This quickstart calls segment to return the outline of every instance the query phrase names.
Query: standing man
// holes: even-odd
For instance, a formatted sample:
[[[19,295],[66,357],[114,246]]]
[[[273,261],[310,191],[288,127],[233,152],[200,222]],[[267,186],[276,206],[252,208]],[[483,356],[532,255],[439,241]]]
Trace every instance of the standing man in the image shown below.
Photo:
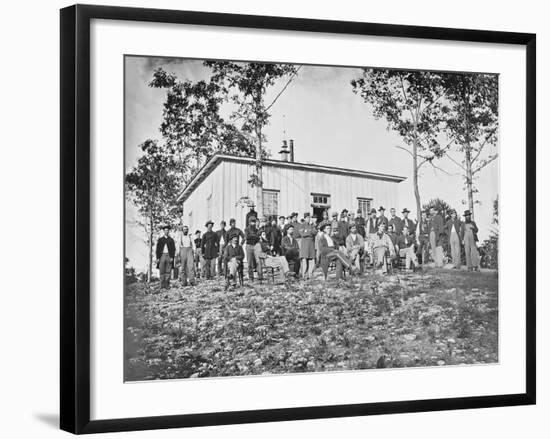
[[[280,256],[281,254],[282,227],[282,224],[284,224],[284,216],[279,217],[279,226],[276,221],[275,215],[272,220],[271,231],[270,236],[267,238],[269,239],[272,252]]]
[[[338,212],[333,212],[332,215],[332,220],[330,224],[331,228],[330,229],[331,236],[339,236],[339,224],[340,224],[338,220]]]
[[[477,237],[478,228],[475,222],[471,218],[471,212],[467,209],[464,213],[465,221],[462,223],[461,232],[462,243],[464,244],[466,257],[466,263],[469,271],[479,271],[479,253],[477,247],[478,235]]]
[[[388,222],[388,225],[392,225],[394,231],[398,236],[401,235],[402,230],[403,226],[402,220],[397,216],[396,215],[396,209],[392,207],[390,210],[390,218]]]
[[[170,281],[172,266],[175,258],[176,248],[174,240],[169,235],[170,226],[165,224],[162,228],[164,234],[157,241],[156,250],[157,268],[159,269],[160,287],[168,289],[170,288]]]
[[[421,217],[420,222],[418,225],[418,233],[419,253],[421,256],[423,266],[428,263],[429,247],[430,240],[429,239],[429,227],[428,210],[421,211]]]
[[[300,271],[300,266],[299,249],[297,241],[294,237],[294,226],[290,225],[287,230],[287,234],[282,239],[281,245],[283,254],[289,263],[293,263],[294,272],[297,278]]]
[[[197,230],[195,233],[194,245],[195,249],[195,256],[194,260],[195,264],[195,275],[200,278],[202,271],[202,276],[204,276],[204,260],[202,257],[202,244],[201,231]]]
[[[226,236],[228,243],[234,237],[232,236],[237,236],[237,242],[239,245],[243,245],[244,243],[245,238],[244,234],[242,230],[236,227],[236,220],[232,217],[229,222],[230,226],[229,230],[227,232]]]
[[[182,229],[182,234],[180,235],[177,243],[179,248],[180,268],[180,280],[183,286],[187,286],[189,282],[193,287],[195,284],[195,275],[194,262],[195,258],[194,253],[194,244],[189,232],[188,226],[184,225]]]
[[[215,233],[218,235],[219,245],[218,269],[218,276],[224,276],[223,251],[228,242],[227,236],[227,232],[225,228],[226,227],[226,223],[223,219],[220,223],[220,229]]]
[[[411,212],[406,208],[404,208],[402,212],[403,217],[402,222],[402,226],[404,229],[405,225],[408,229],[410,235],[415,235],[416,229],[416,223],[412,220],[408,218],[408,214]]]
[[[254,251],[254,247],[259,240],[259,232],[256,226],[256,217],[250,217],[250,221],[248,225],[245,230],[245,240],[246,246],[245,250],[248,269],[249,280],[252,281],[254,280],[254,271],[256,268],[256,263]],[[261,279],[261,272],[258,274]]]
[[[309,211],[304,214],[305,223],[300,227],[300,234],[301,242],[300,246],[301,272],[303,279],[312,278],[315,265],[316,254],[315,249],[315,242],[316,228],[311,222],[311,217]]]
[[[250,222],[250,218],[253,217],[257,219],[258,218],[258,214],[257,213],[254,209],[255,208],[255,204],[252,203],[250,206],[250,210],[249,211],[246,215],[245,224],[245,228]]]
[[[214,225],[213,221],[209,220],[205,225],[207,229],[203,236],[202,241],[202,249],[203,257],[205,261],[205,276],[207,280],[212,279],[215,272],[215,267],[216,261],[219,255],[219,239],[217,234],[212,230]]]
[[[391,225],[388,225],[388,229],[387,234],[390,238],[394,246],[395,251],[397,254],[398,246],[397,248],[397,243],[399,235],[395,232],[393,225],[389,224]]]
[[[357,233],[359,233],[363,239],[364,239],[366,235],[365,226],[366,222],[364,217],[362,215],[362,210],[358,208],[357,213],[355,218],[355,222],[357,229]]]
[[[341,218],[338,227],[338,232],[340,239],[341,245],[345,246],[346,239],[349,233],[349,228],[350,224],[348,214],[348,210],[344,209],[341,214]]]
[[[458,219],[456,210],[452,210],[450,213],[451,217],[447,221],[445,225],[445,230],[448,237],[449,235],[449,242],[450,244],[453,268],[457,269],[461,269],[461,242],[462,240],[460,236],[462,226],[462,222]]]
[[[376,220],[376,227],[377,231],[379,230],[379,226],[380,224],[384,224],[384,230],[388,230],[388,223],[389,225],[388,219],[385,215],[385,208],[381,205],[378,210],[379,214],[379,215]]]
[[[444,232],[444,228],[443,219],[434,206],[430,210],[431,217],[429,223],[429,232],[430,246],[432,254],[432,258],[434,261],[437,268],[443,267],[443,257],[442,236],[441,236]]]

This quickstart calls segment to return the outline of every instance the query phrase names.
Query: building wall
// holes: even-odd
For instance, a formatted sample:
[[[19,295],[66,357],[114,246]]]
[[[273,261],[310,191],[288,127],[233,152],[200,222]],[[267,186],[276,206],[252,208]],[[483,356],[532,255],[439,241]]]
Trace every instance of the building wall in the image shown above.
[[[360,177],[267,166],[263,167],[264,190],[279,190],[279,214],[287,214],[295,210],[301,215],[305,212],[311,212],[312,192],[330,195],[331,212],[346,208],[355,212],[358,206],[357,197],[372,198],[372,206],[378,208],[381,204],[388,209],[393,206],[400,209],[397,205],[397,182],[369,179]],[[215,229],[221,219],[235,218],[239,227],[243,228],[248,208],[235,205],[240,197],[247,196],[254,199],[254,191],[247,182],[254,169],[253,165],[223,161],[195,190],[183,204],[184,219],[193,230],[203,229],[206,220],[211,219],[215,222]],[[211,216],[210,218],[207,199],[211,195]],[[193,219],[188,221],[190,211]]]

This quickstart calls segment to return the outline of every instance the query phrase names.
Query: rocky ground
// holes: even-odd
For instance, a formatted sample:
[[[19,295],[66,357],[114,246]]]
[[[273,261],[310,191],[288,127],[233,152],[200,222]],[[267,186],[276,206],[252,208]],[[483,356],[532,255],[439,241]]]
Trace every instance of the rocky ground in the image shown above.
[[[424,272],[386,276],[369,273],[337,283],[333,278],[324,283],[318,270],[315,280],[295,282],[289,286],[245,282],[244,287],[225,291],[223,280],[202,281],[196,287],[184,287],[174,281],[170,290],[159,291],[158,284],[132,284],[127,287],[125,313],[125,380],[139,380],[290,373],[362,369],[386,367],[440,366],[498,362],[498,273],[473,273],[443,269],[428,269]]]

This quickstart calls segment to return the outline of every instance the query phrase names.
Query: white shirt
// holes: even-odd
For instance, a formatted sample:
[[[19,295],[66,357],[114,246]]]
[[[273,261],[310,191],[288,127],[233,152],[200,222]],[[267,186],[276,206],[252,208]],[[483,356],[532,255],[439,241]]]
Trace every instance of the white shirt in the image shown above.
[[[163,249],[163,254],[168,254],[169,252],[168,247],[166,242]]]
[[[180,249],[181,247],[186,248],[192,248],[193,246],[193,241],[189,235],[186,235],[182,234],[180,240]]]

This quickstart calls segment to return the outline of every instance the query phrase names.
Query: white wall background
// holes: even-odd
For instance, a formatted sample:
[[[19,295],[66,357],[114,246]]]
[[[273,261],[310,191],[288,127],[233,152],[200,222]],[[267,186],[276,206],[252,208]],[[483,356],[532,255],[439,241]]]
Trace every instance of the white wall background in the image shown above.
[[[2,342],[0,361],[1,436],[6,437],[60,437],[66,434],[57,430],[58,406],[58,300],[59,212],[58,119],[59,30],[58,9],[71,3],[56,0],[47,2],[31,1],[11,2],[3,6],[0,25],[2,54],[0,107],[2,134],[0,168],[2,248],[0,262],[2,268],[0,334]],[[550,207],[544,206],[545,190],[549,177],[543,173],[549,165],[549,156],[542,148],[547,137],[544,130],[550,93],[549,85],[541,80],[547,74],[550,34],[544,2],[530,0],[515,2],[465,0],[444,5],[436,0],[377,2],[363,2],[344,0],[338,2],[281,0],[267,3],[252,0],[124,1],[102,0],[100,4],[151,7],[349,20],[391,23],[533,32],[538,33],[538,224],[538,345],[539,351],[538,406],[294,422],[118,434],[107,437],[147,437],[164,438],[185,436],[190,438],[327,437],[405,437],[409,438],[520,437],[527,433],[532,437],[544,437],[549,425],[544,415],[550,410],[550,382],[544,372],[548,367],[550,325],[543,318],[550,310],[543,294],[546,286],[541,275],[545,266],[542,249],[550,245],[543,223]]]

